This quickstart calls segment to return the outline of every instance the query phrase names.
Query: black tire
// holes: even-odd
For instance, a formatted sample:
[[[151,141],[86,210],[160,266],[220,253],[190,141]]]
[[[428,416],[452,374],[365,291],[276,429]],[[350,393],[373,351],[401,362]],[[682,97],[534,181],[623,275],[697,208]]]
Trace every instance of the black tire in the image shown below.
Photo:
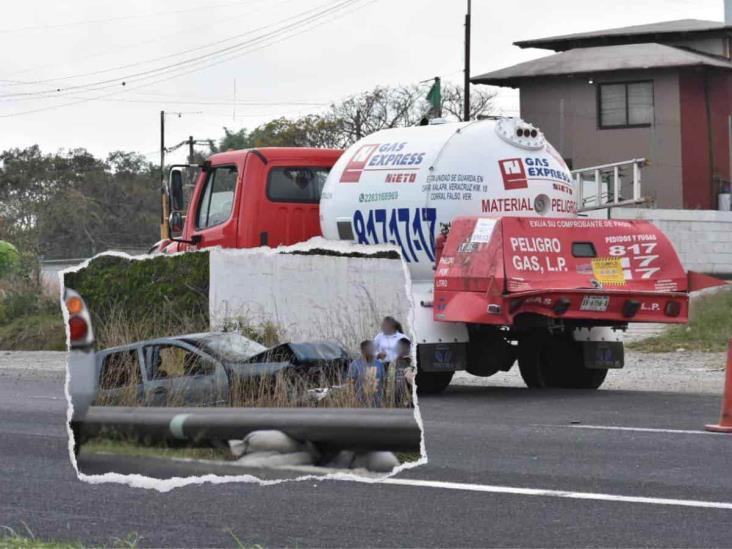
[[[571,376],[563,386],[563,388],[576,389],[585,389],[594,390],[599,389],[607,377],[608,369],[588,369],[583,367],[572,372]]]
[[[417,392],[419,395],[436,394],[443,392],[447,388],[451,381],[454,374],[454,371],[444,372],[425,372],[420,369],[419,368],[416,377]]]
[[[534,331],[520,339],[518,352],[519,368],[522,379],[529,388],[599,389],[607,375],[607,369],[588,369],[584,367],[584,359],[581,345],[573,340],[569,334],[561,334],[553,335],[545,331]]]

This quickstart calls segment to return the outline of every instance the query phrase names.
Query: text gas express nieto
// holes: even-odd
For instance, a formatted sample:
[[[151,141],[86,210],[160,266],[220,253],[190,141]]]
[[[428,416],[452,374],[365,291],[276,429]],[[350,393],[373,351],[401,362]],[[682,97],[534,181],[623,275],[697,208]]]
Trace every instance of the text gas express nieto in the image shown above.
[[[426,153],[424,152],[402,153],[407,144],[406,142],[399,142],[397,143],[386,143],[379,146],[377,154],[372,155],[368,163],[368,167],[408,166],[416,166],[421,164]]]

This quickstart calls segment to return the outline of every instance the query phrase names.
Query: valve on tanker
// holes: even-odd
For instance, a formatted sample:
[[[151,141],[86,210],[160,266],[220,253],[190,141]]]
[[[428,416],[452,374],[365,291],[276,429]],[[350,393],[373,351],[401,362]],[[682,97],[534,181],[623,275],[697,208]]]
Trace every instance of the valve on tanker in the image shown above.
[[[534,210],[537,214],[541,215],[545,215],[549,210],[550,202],[550,198],[545,194],[539,194],[534,200]]]
[[[511,144],[525,149],[534,150],[538,150],[543,148],[546,141],[542,132],[531,124],[524,121],[518,118],[505,118],[499,120],[496,124],[495,131],[503,140]]]

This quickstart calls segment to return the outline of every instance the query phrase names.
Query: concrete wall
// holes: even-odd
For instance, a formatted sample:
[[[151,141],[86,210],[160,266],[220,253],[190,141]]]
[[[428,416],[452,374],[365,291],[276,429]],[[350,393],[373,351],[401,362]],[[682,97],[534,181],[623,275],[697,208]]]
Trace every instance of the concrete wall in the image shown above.
[[[553,145],[578,168],[642,157],[648,158],[652,164],[643,170],[643,193],[655,199],[656,207],[669,208],[683,208],[679,84],[678,75],[669,71],[657,71],[640,74],[636,72],[621,72],[599,77],[590,85],[587,78],[567,78],[545,79],[522,83],[520,93],[522,118],[539,126]],[[597,83],[647,80],[654,82],[654,100],[655,124],[649,128],[599,129],[597,111]]]
[[[401,259],[350,257],[327,255],[296,255],[280,253],[272,249],[236,250],[211,249],[211,259],[209,306],[212,326],[216,330],[240,317],[253,324],[274,323],[283,331],[286,338],[295,341],[326,339],[337,339],[356,352],[359,341],[373,338],[379,331],[380,321],[385,315],[393,316],[402,322],[405,330],[409,330],[411,307],[407,292],[408,281]],[[338,243],[339,248],[356,245]],[[375,246],[366,252],[373,253]]]
[[[646,219],[651,221],[669,237],[686,269],[710,274],[725,275],[732,275],[732,212],[704,210],[679,210],[619,208],[611,211],[613,219]],[[593,211],[591,217],[607,218],[607,211]]]

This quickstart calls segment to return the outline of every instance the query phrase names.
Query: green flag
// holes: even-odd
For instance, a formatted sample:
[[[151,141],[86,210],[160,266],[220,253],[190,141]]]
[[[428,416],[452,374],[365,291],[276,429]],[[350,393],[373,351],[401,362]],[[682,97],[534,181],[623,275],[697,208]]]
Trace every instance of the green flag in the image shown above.
[[[437,112],[439,112],[441,105],[441,82],[439,77],[436,77],[433,84],[428,93],[426,97],[427,101],[432,105],[433,109]]]

